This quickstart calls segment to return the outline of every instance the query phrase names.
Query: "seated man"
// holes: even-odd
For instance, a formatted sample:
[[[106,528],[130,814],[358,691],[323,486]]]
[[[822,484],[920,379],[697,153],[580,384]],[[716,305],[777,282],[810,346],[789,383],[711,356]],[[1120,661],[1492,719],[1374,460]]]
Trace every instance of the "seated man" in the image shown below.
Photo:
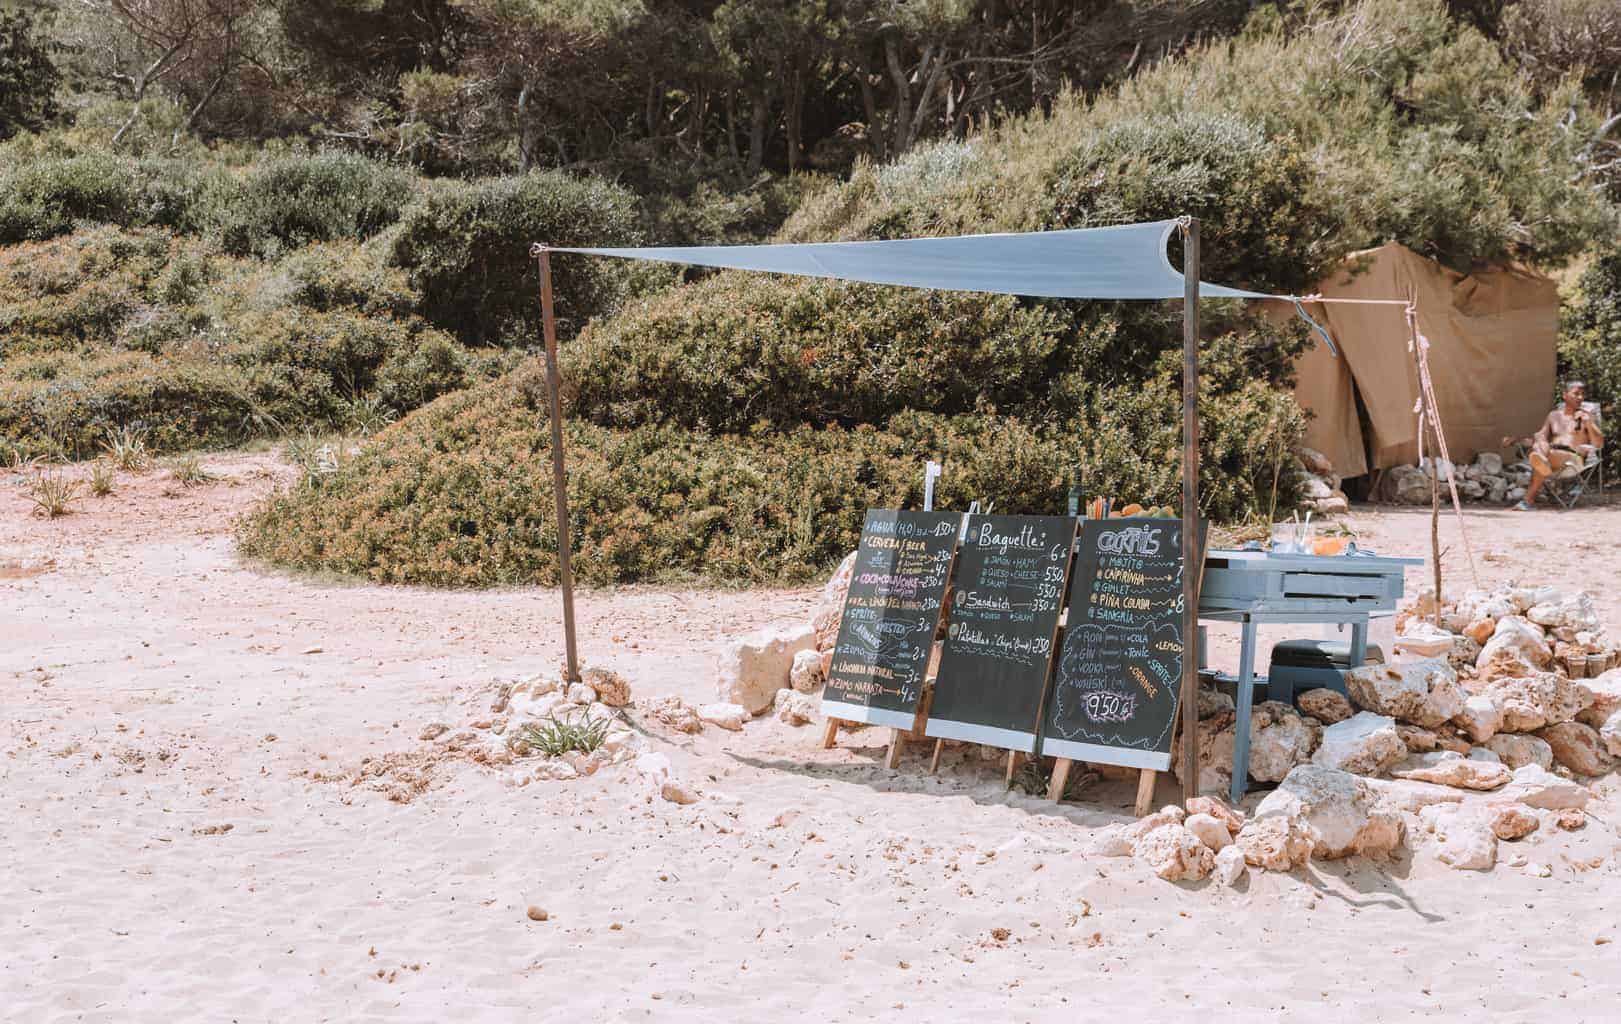
[[[1562,406],[1551,411],[1536,434],[1519,442],[1529,448],[1529,461],[1532,468],[1532,480],[1523,499],[1513,509],[1530,511],[1548,478],[1573,463],[1580,465],[1603,444],[1603,438],[1592,416],[1582,405],[1585,398],[1584,382],[1573,380],[1565,384]],[[1505,446],[1514,443],[1512,438],[1504,438]]]

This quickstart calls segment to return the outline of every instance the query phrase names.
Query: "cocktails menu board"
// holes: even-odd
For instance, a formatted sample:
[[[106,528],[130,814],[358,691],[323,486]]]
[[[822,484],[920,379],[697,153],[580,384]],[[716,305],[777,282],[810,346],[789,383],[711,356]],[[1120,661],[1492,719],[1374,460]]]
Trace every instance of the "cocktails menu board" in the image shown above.
[[[1050,699],[1045,713],[1041,754],[1153,770],[1169,770],[1184,656],[1181,519],[1118,518],[1083,521],[1068,597],[1069,610]]]
[[[986,515],[968,518],[957,556],[947,634],[935,680],[933,701],[925,731],[928,736],[974,742],[1028,753],[1034,751],[1076,526],[1074,517]]]
[[[823,716],[903,729],[913,728],[942,608],[963,513],[886,510],[867,511],[822,702]]]

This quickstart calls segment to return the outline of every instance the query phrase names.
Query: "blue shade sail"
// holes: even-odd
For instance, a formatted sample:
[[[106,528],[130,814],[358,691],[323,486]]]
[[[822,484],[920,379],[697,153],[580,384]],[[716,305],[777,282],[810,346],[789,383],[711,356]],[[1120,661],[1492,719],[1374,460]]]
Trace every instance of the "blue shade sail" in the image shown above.
[[[1184,297],[1184,278],[1167,259],[1167,243],[1180,222],[1169,220],[1141,224],[1035,232],[869,241],[722,246],[614,248],[551,248],[555,251],[925,288],[1052,298],[1158,300]],[[1266,294],[1201,283],[1202,298],[1274,298]]]

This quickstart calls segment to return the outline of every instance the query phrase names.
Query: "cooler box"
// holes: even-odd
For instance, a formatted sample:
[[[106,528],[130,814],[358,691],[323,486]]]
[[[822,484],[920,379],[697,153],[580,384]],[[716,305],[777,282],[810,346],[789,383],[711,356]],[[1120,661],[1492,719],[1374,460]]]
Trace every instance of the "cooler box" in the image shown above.
[[[1301,639],[1279,642],[1273,649],[1267,679],[1271,687],[1286,688],[1290,695],[1315,688],[1327,688],[1344,694],[1348,692],[1343,675],[1349,668],[1350,643],[1337,641]],[[1385,658],[1379,645],[1368,644],[1366,663],[1383,663]]]

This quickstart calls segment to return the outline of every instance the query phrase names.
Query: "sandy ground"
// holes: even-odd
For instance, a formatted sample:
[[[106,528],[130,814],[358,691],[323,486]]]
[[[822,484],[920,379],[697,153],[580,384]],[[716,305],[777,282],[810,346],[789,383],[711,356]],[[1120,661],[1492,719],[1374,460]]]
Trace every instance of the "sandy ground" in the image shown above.
[[[157,470],[52,522],[31,518],[17,478],[0,476],[0,806],[0,1016],[8,1021],[723,1020],[1096,1020],[1191,1009],[1218,1019],[1401,1021],[1429,1014],[1496,1020],[1614,1020],[1621,1004],[1620,798],[1610,780],[1582,832],[1540,831],[1518,845],[1553,874],[1454,872],[1420,855],[1389,864],[1317,863],[1293,876],[1257,874],[1239,888],[1160,882],[1130,860],[1095,859],[1080,852],[1095,827],[1127,819],[1128,787],[1101,783],[1062,807],[1001,789],[1000,766],[953,758],[932,778],[917,747],[895,772],[881,769],[878,731],[849,734],[835,752],[818,750],[816,730],[761,720],[742,732],[682,737],[645,722],[649,742],[706,794],[695,806],[645,802],[616,768],[576,782],[504,787],[495,771],[463,762],[421,762],[420,730],[488,703],[494,684],[555,664],[561,653],[558,593],[538,589],[455,593],[323,583],[263,573],[236,561],[229,523],[284,472],[269,455],[209,456],[219,483],[185,490]],[[631,589],[581,595],[584,660],[625,673],[639,697],[711,698],[711,659],[725,635],[808,616],[814,593]],[[1552,513],[1469,512],[1481,581],[1566,578],[1595,592],[1612,633],[1621,631],[1621,508]],[[1346,519],[1364,543],[1388,553],[1425,553],[1426,513],[1362,509]],[[404,803],[347,780],[364,758],[394,755],[415,768],[419,794]],[[1468,572],[1453,526],[1446,527],[1448,579],[1465,586]],[[1217,641],[1218,664],[1235,650],[1226,632]]]

